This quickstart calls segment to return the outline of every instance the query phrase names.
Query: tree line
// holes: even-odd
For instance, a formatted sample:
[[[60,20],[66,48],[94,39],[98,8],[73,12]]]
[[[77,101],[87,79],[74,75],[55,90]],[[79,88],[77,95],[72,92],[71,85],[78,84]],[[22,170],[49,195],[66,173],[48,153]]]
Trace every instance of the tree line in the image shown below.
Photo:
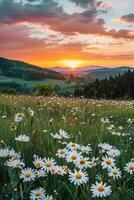
[[[93,82],[86,84],[82,87],[78,85],[75,87],[74,96],[76,97],[80,97],[82,96],[86,98],[94,98],[101,99],[99,98],[109,99],[128,98],[134,99],[134,71],[129,70],[125,72],[124,73],[124,74],[116,76],[117,77],[110,77],[109,79],[105,79],[101,80],[97,79]]]

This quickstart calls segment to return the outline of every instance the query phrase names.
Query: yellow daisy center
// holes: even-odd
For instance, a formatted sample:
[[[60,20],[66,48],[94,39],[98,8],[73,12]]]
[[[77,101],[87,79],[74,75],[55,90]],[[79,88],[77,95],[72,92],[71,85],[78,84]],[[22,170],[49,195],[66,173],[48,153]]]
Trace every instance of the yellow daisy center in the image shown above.
[[[98,185],[100,186],[97,186],[98,191],[102,192],[106,189],[105,188],[103,185]]]
[[[36,197],[39,197],[41,194],[41,192],[37,191],[35,194]]]
[[[80,164],[85,164],[86,161],[83,159],[84,160],[80,160]]]
[[[77,145],[74,143],[71,144],[72,147],[76,147]]]
[[[61,149],[60,154],[64,154],[65,152],[66,151],[62,150]]]
[[[30,177],[31,175],[30,171],[29,173],[28,171],[25,175],[26,177]]]
[[[44,164],[48,167],[51,167],[52,163],[51,165],[51,162],[47,162]]]
[[[128,168],[131,170],[134,170],[134,165],[130,165]]]
[[[115,170],[113,171],[113,175],[117,175],[118,172]]]
[[[75,177],[77,178],[75,179],[81,179],[82,177],[82,173],[78,172]]]
[[[106,164],[109,165],[111,165],[112,161],[110,160],[106,160]]]
[[[77,159],[77,155],[75,154],[74,154],[71,156],[72,160],[76,160]]]
[[[57,171],[59,174],[63,172],[61,171],[63,170],[59,169]]]
[[[16,163],[16,167],[19,167],[20,165],[20,163]]]
[[[40,167],[40,165],[41,165],[39,161],[36,161],[35,164],[35,166]]]

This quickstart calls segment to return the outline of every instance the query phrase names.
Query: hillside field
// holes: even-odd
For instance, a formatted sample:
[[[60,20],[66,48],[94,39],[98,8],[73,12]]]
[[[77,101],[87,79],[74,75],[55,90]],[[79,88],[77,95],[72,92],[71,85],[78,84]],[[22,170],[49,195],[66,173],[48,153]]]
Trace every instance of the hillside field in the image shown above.
[[[120,200],[133,200],[134,198],[134,107],[134,101],[113,101],[67,98],[26,96],[10,95],[5,95],[1,94],[0,97],[0,200],[62,200],[95,200],[99,199]]]

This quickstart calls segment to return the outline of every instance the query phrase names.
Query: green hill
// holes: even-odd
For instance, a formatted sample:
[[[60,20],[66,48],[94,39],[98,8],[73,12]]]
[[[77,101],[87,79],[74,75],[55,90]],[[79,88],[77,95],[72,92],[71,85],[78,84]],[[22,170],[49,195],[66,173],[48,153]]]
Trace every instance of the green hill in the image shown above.
[[[13,89],[15,92],[24,93],[30,93],[34,92],[34,89],[35,85],[40,84],[48,84],[52,85],[52,87],[57,89],[58,87],[59,93],[61,93],[67,90],[67,92],[68,90],[71,94],[74,87],[73,88],[73,83],[71,84],[67,84],[65,81],[65,76],[62,74],[49,69],[43,68],[29,64],[24,62],[6,59],[7,58],[1,58],[0,56],[0,91],[6,91],[4,90],[11,91],[12,93]]]

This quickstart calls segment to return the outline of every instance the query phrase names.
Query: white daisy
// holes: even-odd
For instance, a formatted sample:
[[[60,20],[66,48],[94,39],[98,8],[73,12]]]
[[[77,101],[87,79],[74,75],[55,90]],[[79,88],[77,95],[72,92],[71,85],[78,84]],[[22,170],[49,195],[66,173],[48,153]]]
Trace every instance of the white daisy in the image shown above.
[[[24,117],[24,113],[18,113],[16,114],[15,115],[15,120],[14,118],[15,122],[17,122],[17,123],[22,121]]]
[[[80,160],[81,152],[78,153],[78,152],[74,150],[75,151],[72,151],[68,152],[67,156],[66,157],[67,162],[76,162],[79,158]]]
[[[65,158],[65,157],[67,153],[67,149],[63,148],[65,149],[59,149],[56,154],[59,158]]]
[[[53,196],[51,195],[47,195],[44,200],[54,200]]]
[[[28,111],[29,115],[33,117],[34,115],[34,111],[30,108],[28,108]]]
[[[42,167],[45,171],[50,172],[55,165],[56,163],[54,159],[52,158],[44,158],[44,160],[42,166]]]
[[[35,179],[36,175],[35,176],[35,171],[33,169],[29,168],[24,168],[26,169],[22,169],[20,176],[21,179],[23,179],[23,182],[29,182]]]
[[[46,199],[45,196],[45,192],[44,188],[40,187],[41,188],[37,188],[31,191],[30,194],[30,200],[42,200]]]
[[[106,184],[103,184],[103,182],[98,183],[97,181],[95,185],[94,183],[91,187],[92,194],[93,198],[98,197],[105,197],[110,195],[112,191],[111,190],[111,186],[107,186]]]
[[[70,172],[69,173],[69,180],[75,185],[79,185],[87,183],[89,179],[88,178],[88,174],[87,173],[80,170],[79,171],[75,170],[74,173]]]
[[[112,146],[106,143],[101,143],[97,146],[99,147],[103,150],[101,151],[104,152],[111,150]]]
[[[61,140],[62,138],[59,134],[55,133],[57,134],[52,134],[51,132],[51,136],[55,139]]]
[[[67,173],[65,169],[61,166],[56,166],[52,168],[51,172],[54,174],[62,175],[62,176]]]
[[[33,163],[36,168],[40,168],[43,164],[43,159],[38,157],[39,156],[34,156],[34,160]]]
[[[69,139],[70,137],[67,132],[63,131],[65,130],[60,129],[59,131],[59,135],[64,139]]]
[[[92,150],[90,146],[81,146],[80,149],[82,153],[90,154],[88,153],[92,151]]]
[[[114,180],[115,179],[121,178],[121,172],[119,168],[113,168],[111,169],[110,169],[108,174],[111,178],[112,176]]]
[[[36,172],[37,178],[46,177],[47,175],[45,170],[43,169],[38,169],[40,170],[36,170]]]
[[[77,168],[81,169],[85,169],[88,168],[89,164],[89,159],[85,157],[84,159],[84,157],[80,157],[76,162],[75,164]]]
[[[4,148],[0,149],[0,157],[5,158],[12,157],[17,158],[15,157],[19,157],[19,154],[14,151],[16,150],[12,149],[11,150],[7,148],[2,149]]]
[[[5,165],[9,166],[7,167],[17,168],[21,168],[25,166],[25,163],[19,159],[12,158],[10,159],[7,161],[6,161]]]
[[[24,135],[20,135],[14,139],[17,141],[22,142],[29,142],[30,138],[29,136]]]
[[[124,170],[128,172],[127,173],[133,174],[134,170],[134,162],[128,162],[125,167]]]
[[[71,150],[75,150],[80,149],[80,145],[76,143],[71,142],[67,144],[67,148],[69,148]]]
[[[115,161],[113,158],[107,156],[102,158],[102,163],[101,164],[103,169],[107,169],[105,168],[110,169],[115,166],[114,160]]]
[[[108,155],[112,157],[118,157],[120,155],[120,151],[116,148],[113,148],[108,151],[107,152]]]

